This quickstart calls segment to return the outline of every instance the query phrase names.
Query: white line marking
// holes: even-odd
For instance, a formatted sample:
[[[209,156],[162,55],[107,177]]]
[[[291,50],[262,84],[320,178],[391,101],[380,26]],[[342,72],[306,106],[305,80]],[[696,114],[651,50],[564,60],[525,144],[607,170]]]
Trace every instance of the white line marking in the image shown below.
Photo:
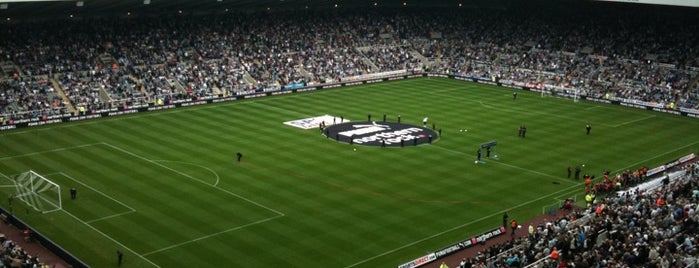
[[[162,160],[154,160],[152,161],[159,162],[164,162],[177,163],[195,166],[208,170],[210,172],[215,175],[216,179],[214,183],[212,185],[216,187],[220,180],[218,173],[207,167],[197,164],[189,162],[180,161]]]
[[[133,254],[144,260],[155,267],[161,267],[142,255],[136,252],[115,239],[106,234],[95,227],[82,220],[69,212],[65,210],[61,210],[65,213],[82,223],[86,226],[90,228],[94,231],[100,234],[113,242],[123,248],[127,250]]]
[[[397,248],[393,249],[372,257],[345,267],[348,268],[362,264],[372,260],[395,252],[422,242],[442,235],[449,232],[459,229],[472,224],[503,213],[510,210],[524,206],[537,201],[563,193],[568,194],[574,191],[570,190],[578,187],[583,183],[578,183],[558,191],[521,204],[492,214],[452,228],[410,243]],[[627,167],[618,170],[623,170],[635,166],[639,164],[656,158],[699,143],[699,141],[679,148],[640,162],[632,164]],[[547,174],[514,166],[511,167],[517,168],[538,174],[549,177],[557,178],[557,177]],[[435,147],[462,154],[466,154],[465,153],[437,146]],[[558,196],[564,196],[563,194]]]
[[[46,153],[62,151],[75,149],[78,148],[88,147],[91,146],[100,145],[103,143],[94,143],[90,144],[86,144],[70,147],[66,147],[60,148],[44,151],[35,152],[21,155],[10,156],[2,157],[1,156],[0,161],[3,160],[15,158],[24,157],[42,154]]]
[[[90,224],[99,221],[116,217],[136,212],[136,209],[135,209],[116,199],[78,180],[70,176],[63,172],[59,172],[54,174],[59,174],[78,183],[91,190],[96,192],[101,195],[119,204],[124,207],[126,207],[130,211],[123,212],[102,217],[95,219],[85,221],[85,223]],[[52,174],[48,174],[45,176],[54,175]]]
[[[273,220],[280,217],[285,215],[277,215],[272,217],[260,220],[250,223],[242,225],[225,230],[207,235],[200,237],[187,241],[179,243],[152,251],[144,253],[143,256],[147,256],[150,255],[171,249],[202,240],[215,236],[225,233],[245,228],[246,227],[262,223]]]
[[[613,125],[610,127],[618,127],[633,123],[649,119],[656,117],[656,115],[650,115],[645,117],[633,120],[624,122],[619,124]]]
[[[238,226],[214,233],[186,241],[172,245],[143,254],[139,254],[102,232],[90,224],[95,222],[120,216],[136,212],[137,210],[115,199],[92,187],[70,176],[63,172],[58,172],[46,174],[46,176],[59,174],[79,183],[87,188],[92,190],[130,209],[130,211],[111,215],[87,221],[81,219],[65,210],[62,211],[99,233],[155,266],[160,267],[146,258],[145,256],[168,250],[174,248],[225,233],[241,229],[250,226],[266,222],[285,216],[285,214],[233,193],[226,190],[207,183],[203,181],[158,163],[157,161],[162,161],[169,162],[166,160],[151,160],[126,150],[110,144],[102,142],[94,145],[105,145],[133,156],[152,163],[194,180],[202,183],[239,198],[253,204],[266,209],[277,214],[277,215],[250,223]],[[195,165],[191,163],[175,161],[168,161]],[[218,177],[217,173],[210,169],[200,166],[214,173]]]
[[[88,224],[94,223],[95,222],[113,218],[121,216],[128,214],[134,213],[137,211],[133,210],[135,211],[129,211],[115,214],[91,220],[85,221]]]
[[[471,221],[451,228],[446,230],[429,236],[410,243],[388,251],[382,253],[361,261],[347,266],[345,268],[353,267],[367,262],[375,259],[398,251],[425,241],[442,235],[475,223],[481,221],[485,220],[508,211],[527,205],[534,202],[548,198],[559,193],[570,189],[574,187],[578,187],[580,185],[574,185],[567,188],[561,190],[541,197],[518,205],[477,219]]]
[[[492,161],[488,163],[494,163],[521,170],[539,175],[555,179],[563,182],[570,183],[575,183],[575,182],[561,178],[548,174],[533,170],[524,168],[517,166],[505,163],[501,161]],[[447,151],[464,155],[468,155],[466,153],[439,146],[434,146],[434,147]],[[583,183],[576,183],[577,184],[575,185],[580,185]]]
[[[477,101],[473,99],[464,98],[459,101],[468,102],[477,102],[484,106],[492,109],[495,108],[500,108],[512,110],[516,112],[525,112],[529,114],[537,114],[542,115],[548,117],[554,117],[568,120],[573,121],[584,122],[588,121],[576,117],[557,114],[546,111],[528,110],[521,108],[515,108],[514,106],[510,106],[502,104],[490,103],[492,104],[486,104],[482,101]],[[605,123],[600,123],[599,125],[608,126],[613,126]],[[437,93],[431,92],[430,94],[439,94]],[[452,94],[451,98],[455,98]]]
[[[199,182],[203,184],[211,187],[220,191],[236,197],[243,200],[265,209],[281,216],[284,216],[285,214],[276,210],[244,197],[229,191],[222,188],[217,187],[206,182],[179,171],[166,166],[155,161],[136,154],[134,153],[111,144],[104,142],[101,144],[103,144],[119,151],[123,152],[132,156],[154,164],[195,181]]]
[[[314,115],[307,114],[300,112],[292,110],[281,108],[270,105],[264,103],[253,101],[248,101],[250,102],[240,103],[243,104],[251,104],[255,105],[268,107],[268,108],[280,111],[298,114],[300,116],[307,117],[311,117]]]
[[[492,108],[490,109],[494,108],[493,106],[485,104],[483,101],[479,101],[479,103],[483,106],[487,108]]]
[[[116,199],[111,197],[108,195],[74,178],[70,176],[63,172],[58,173],[78,183],[91,190],[96,192],[109,199],[125,207],[134,212],[137,210]]]
[[[653,157],[634,163],[622,168],[616,170],[610,173],[617,173],[626,170],[630,168],[637,167],[641,164],[643,163],[657,158],[677,151],[694,145],[695,144],[699,143],[699,141],[692,143],[675,149]],[[567,191],[569,192],[565,192],[564,191],[565,195],[561,195],[557,197],[563,197],[575,191]],[[574,197],[580,194],[581,193],[575,193]]]
[[[652,157],[645,160],[639,161],[628,166],[624,168],[616,170],[614,173],[619,172],[623,170],[637,166],[643,163],[660,157],[666,155],[680,150],[685,148],[690,147],[698,143],[699,143],[699,141],[697,141],[690,144],[685,145],[675,149]]]
[[[198,110],[213,109],[219,108],[220,106],[241,103],[269,101],[279,99],[274,97],[270,98],[257,98],[253,100],[242,100],[211,104],[170,109],[168,110],[154,111],[146,113],[138,113],[139,116],[131,116],[135,114],[105,117],[98,119],[92,119],[84,121],[69,122],[56,124],[40,128],[29,128],[28,130],[20,131],[0,132],[0,136],[5,136],[22,134],[41,131],[45,131],[55,129],[65,128],[88,125],[99,124],[105,122],[128,120],[144,117],[158,116],[176,113],[189,112]],[[288,95],[284,98],[293,98],[300,97],[300,95],[294,95],[288,96]]]

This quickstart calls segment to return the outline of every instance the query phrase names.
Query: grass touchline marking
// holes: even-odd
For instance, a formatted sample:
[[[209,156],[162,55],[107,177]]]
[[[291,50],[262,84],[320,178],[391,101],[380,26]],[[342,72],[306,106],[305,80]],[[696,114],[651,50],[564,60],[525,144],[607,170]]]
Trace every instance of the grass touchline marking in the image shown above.
[[[69,212],[65,210],[60,210],[62,211],[73,218],[82,223],[96,232],[107,238],[116,244],[127,250],[152,265],[156,267],[161,267],[142,255],[136,252],[110,236],[101,231],[95,227],[82,220]]]
[[[632,164],[624,168],[616,170],[615,172],[619,172],[625,169],[626,169],[639,165],[643,163],[657,158],[663,156],[680,150],[694,145],[698,143],[699,143],[699,141],[697,141],[690,144],[685,145],[675,149],[652,157]]]
[[[622,171],[639,165],[643,163],[657,158],[661,156],[666,155],[671,153],[693,145],[699,143],[699,141],[692,143],[678,148],[655,156],[629,165],[625,167],[618,169],[611,173],[617,173]],[[570,194],[571,193],[575,192],[577,190],[571,190],[563,193],[565,193],[558,196],[556,197],[563,197]],[[580,194],[581,193],[578,193],[573,196],[576,196]]]
[[[650,115],[642,118],[641,118],[625,122],[616,125],[610,126],[613,127],[618,127],[633,123],[649,119],[657,117],[654,115]]]
[[[453,231],[475,223],[501,214],[505,212],[510,211],[517,208],[525,206],[531,203],[545,199],[564,191],[566,191],[574,187],[578,187],[578,185],[574,185],[558,191],[529,201],[507,209],[499,211],[494,213],[471,221],[448,229],[446,230],[429,236],[407,244],[391,250],[382,253],[361,261],[347,266],[344,268],[350,268],[367,262],[380,257],[390,254],[417,244]]]
[[[240,104],[249,104],[267,107],[275,110],[285,112],[298,114],[299,116],[308,117],[313,116],[308,114],[307,114],[296,111],[291,110],[277,107],[265,104],[261,102],[251,101],[243,103]]]
[[[102,144],[122,152],[143,160],[154,164],[171,171],[190,179],[201,183],[228,194],[248,202],[272,212],[282,216],[286,215],[285,214],[274,209],[268,207],[249,199],[234,193],[222,188],[217,187],[206,182],[179,171],[166,166],[155,161],[136,154],[134,153],[111,144],[104,142]]]
[[[3,160],[22,157],[37,155],[51,152],[55,152],[69,150],[86,147],[98,145],[102,144],[100,143],[92,143],[90,144],[86,144],[70,147],[65,147],[44,151],[34,152],[21,155],[10,156],[2,157],[1,156],[0,161]]]
[[[560,115],[555,113],[552,113],[545,111],[525,110],[520,108],[516,108],[516,106],[511,106],[498,104],[494,103],[486,104],[481,101],[477,101],[473,99],[465,98],[461,101],[466,101],[480,104],[488,108],[498,108],[509,109],[517,111],[525,112],[531,114],[537,114],[549,117],[555,117],[568,120],[582,122],[588,122],[576,117],[564,115]],[[599,124],[601,125],[608,126],[612,127],[614,126],[604,123]],[[429,94],[439,94],[438,92]],[[455,96],[448,96],[452,98]]]
[[[135,119],[143,117],[148,117],[164,115],[183,112],[210,109],[215,109],[225,105],[229,105],[237,103],[247,103],[268,101],[278,99],[271,96],[268,97],[263,98],[239,100],[227,102],[195,106],[175,108],[167,110],[153,111],[146,113],[140,113],[106,117],[105,117],[73,122],[68,122],[31,128],[23,131],[10,131],[0,132],[0,136],[5,136],[29,133],[34,132],[51,130],[56,129],[88,125],[99,124],[103,122],[117,121]],[[301,95],[292,95],[290,96],[285,96],[285,98],[294,98]],[[137,114],[139,116],[132,116]]]
[[[521,170],[532,173],[544,176],[558,180],[568,183],[574,183],[574,182],[548,174],[533,170],[524,168],[499,161],[491,161],[488,163],[494,163]],[[436,148],[451,152],[460,154],[465,155],[470,155],[463,152],[454,150],[440,146],[432,145]],[[580,185],[583,183],[576,183],[576,185]]]
[[[246,227],[262,223],[273,220],[277,218],[283,217],[285,215],[277,215],[272,217],[271,217],[254,222],[235,227],[225,230],[214,233],[200,237],[187,241],[179,243],[162,248],[148,252],[144,253],[143,256],[147,256],[181,246],[209,238],[215,236],[225,233],[245,228]]]

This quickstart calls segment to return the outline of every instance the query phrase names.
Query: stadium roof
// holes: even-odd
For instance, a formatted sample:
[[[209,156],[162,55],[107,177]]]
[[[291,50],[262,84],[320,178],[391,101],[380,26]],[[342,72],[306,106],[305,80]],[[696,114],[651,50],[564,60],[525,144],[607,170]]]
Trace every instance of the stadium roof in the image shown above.
[[[104,14],[111,14],[123,12],[148,12],[152,13],[172,11],[197,12],[195,11],[227,10],[244,12],[266,10],[328,9],[337,8],[370,7],[389,7],[418,6],[455,7],[460,5],[464,7],[473,6],[494,6],[509,0],[373,0],[0,0],[0,16],[7,15],[18,16],[38,16],[77,13]]]
[[[616,0],[607,0],[603,1],[595,0],[0,0],[0,18],[53,18],[71,15],[82,16],[103,16],[127,14],[159,14],[172,12],[189,13],[234,12],[277,11],[300,10],[327,10],[349,8],[392,8],[415,7],[421,8],[428,7],[457,8],[511,8],[515,9],[528,8],[537,9],[537,6],[562,6],[567,9],[575,8],[575,4],[610,3]],[[691,6],[683,3],[699,1],[699,0],[671,0],[682,6]],[[664,2],[659,0],[637,0],[632,3],[647,3]],[[628,2],[620,4],[627,6]]]

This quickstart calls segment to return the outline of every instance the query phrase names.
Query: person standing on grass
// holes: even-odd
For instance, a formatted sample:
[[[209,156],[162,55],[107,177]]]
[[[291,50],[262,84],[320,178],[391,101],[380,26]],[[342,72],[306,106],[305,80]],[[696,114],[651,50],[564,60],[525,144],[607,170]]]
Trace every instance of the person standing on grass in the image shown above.
[[[244,155],[240,152],[238,152],[236,153],[237,161],[238,162],[240,162],[243,156]]]
[[[76,188],[71,188],[70,191],[70,196],[72,200],[75,200],[77,197],[77,192]]]
[[[508,215],[506,211],[503,215],[502,220],[503,218],[502,225],[502,226],[506,228],[507,227]]]
[[[587,122],[585,129],[586,127],[586,134],[589,135],[591,130],[591,125],[588,123]]]
[[[117,253],[118,265],[118,266],[122,266],[121,265],[123,261],[123,253],[119,250],[117,250],[116,253]]]
[[[522,137],[523,136],[522,132],[523,133],[524,126],[523,124],[519,126],[518,133],[518,137]]]
[[[575,180],[579,180],[579,178],[581,170],[580,166],[576,166],[575,169],[575,173],[574,178]]]

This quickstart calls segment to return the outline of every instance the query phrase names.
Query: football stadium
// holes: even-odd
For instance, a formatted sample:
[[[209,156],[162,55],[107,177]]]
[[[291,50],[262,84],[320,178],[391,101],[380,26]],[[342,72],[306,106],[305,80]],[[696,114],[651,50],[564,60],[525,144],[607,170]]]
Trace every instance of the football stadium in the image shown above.
[[[486,0],[137,0],[0,0],[0,253],[1,267],[440,267],[698,267],[699,226],[699,161],[699,5],[696,1]]]

